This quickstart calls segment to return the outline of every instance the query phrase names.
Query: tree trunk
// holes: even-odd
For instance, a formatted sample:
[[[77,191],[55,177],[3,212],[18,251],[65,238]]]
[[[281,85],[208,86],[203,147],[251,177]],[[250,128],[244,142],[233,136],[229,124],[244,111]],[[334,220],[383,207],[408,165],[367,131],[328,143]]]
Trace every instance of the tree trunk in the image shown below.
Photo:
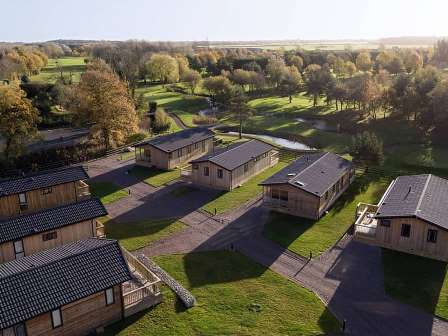
[[[239,122],[239,139],[242,139],[243,121],[243,119],[240,113]]]
[[[292,103],[292,96],[290,94],[289,99],[289,103]]]

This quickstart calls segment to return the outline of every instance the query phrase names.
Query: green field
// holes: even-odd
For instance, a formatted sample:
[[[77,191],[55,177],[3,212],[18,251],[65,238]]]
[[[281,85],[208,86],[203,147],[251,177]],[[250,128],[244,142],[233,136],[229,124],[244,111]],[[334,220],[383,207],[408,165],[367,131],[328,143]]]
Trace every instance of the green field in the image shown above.
[[[365,177],[359,177],[336,202],[329,212],[319,220],[315,221],[279,213],[271,212],[268,221],[265,226],[263,234],[268,238],[296,253],[308,257],[311,252],[315,256],[322,254],[336,243],[343,235],[353,223],[357,205],[361,202],[376,204],[379,200],[386,189],[389,182],[387,179],[372,180]]]
[[[402,301],[427,311],[432,314],[448,319],[448,279],[447,264],[443,262],[421,257],[389,250],[383,248],[382,253],[382,257],[384,272],[385,289],[387,294]]]
[[[128,250],[131,251],[147,246],[156,241],[171,235],[181,230],[186,226],[175,219],[144,220],[135,222],[125,223],[117,222],[106,217],[101,221],[105,224],[106,236],[109,238],[119,240],[121,245]]]
[[[180,169],[169,170],[167,171],[154,168],[150,168],[137,166],[134,166],[129,173],[146,183],[155,187],[159,187],[167,183],[180,178]]]
[[[55,83],[61,76],[61,69],[62,71],[62,75],[65,80],[69,82],[71,73],[72,77],[72,81],[76,83],[79,82],[80,76],[84,72],[86,68],[86,64],[84,62],[85,57],[64,57],[57,59],[49,59],[48,65],[37,75],[31,77],[31,81],[37,81],[51,83]]]
[[[169,91],[161,85],[157,85],[153,86],[144,86],[136,89],[136,96],[140,94],[144,94],[144,108],[148,108],[148,102],[157,102],[159,107],[163,107],[166,111],[178,115],[185,124],[190,127],[194,126],[193,119],[197,112],[208,107],[208,104],[205,98],[196,96],[188,95],[176,92],[171,92]]]
[[[339,323],[318,298],[311,292],[237,253],[221,251],[157,257],[153,260],[194,294],[197,300],[198,305],[186,311],[170,290],[164,289],[164,301],[157,307],[106,328],[106,335],[164,336],[179,335],[187,336],[210,335],[222,336],[239,335],[251,336],[266,335],[272,336],[289,335],[322,335],[339,331]]]
[[[103,204],[107,204],[115,202],[129,195],[127,190],[123,189],[115,184],[110,182],[91,182],[89,183],[91,194],[95,197],[99,197]]]

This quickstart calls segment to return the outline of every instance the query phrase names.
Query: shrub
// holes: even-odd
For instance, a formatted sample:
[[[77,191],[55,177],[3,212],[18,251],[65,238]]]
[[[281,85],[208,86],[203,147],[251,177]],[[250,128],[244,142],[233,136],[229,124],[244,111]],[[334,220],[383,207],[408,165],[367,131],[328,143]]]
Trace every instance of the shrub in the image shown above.
[[[212,117],[208,116],[197,116],[193,117],[193,123],[197,125],[205,125],[216,124],[217,122],[217,118]]]
[[[381,140],[379,140],[375,134],[370,132],[365,131],[353,137],[351,146],[350,153],[353,157],[355,162],[365,163],[366,164],[370,163],[372,164],[381,165],[384,161],[383,144]]]

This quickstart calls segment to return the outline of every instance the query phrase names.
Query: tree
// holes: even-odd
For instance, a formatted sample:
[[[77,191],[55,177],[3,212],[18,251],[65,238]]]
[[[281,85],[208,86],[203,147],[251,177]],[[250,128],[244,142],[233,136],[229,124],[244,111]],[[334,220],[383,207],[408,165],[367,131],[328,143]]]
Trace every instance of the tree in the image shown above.
[[[302,78],[298,70],[295,66],[288,66],[283,79],[281,83],[281,89],[283,93],[289,96],[289,103],[293,102],[292,101],[292,95],[293,95],[298,91],[300,87],[302,82]]]
[[[190,70],[189,65],[188,59],[184,56],[180,55],[177,55],[175,58],[178,64],[178,69],[179,77],[181,78]]]
[[[17,157],[23,152],[24,146],[28,141],[34,138],[37,134],[37,124],[40,120],[38,112],[32,105],[31,101],[25,97],[25,92],[15,85],[8,85],[6,86],[0,86],[0,134],[5,140],[4,156],[7,160],[13,157]]]
[[[195,93],[195,89],[198,87],[202,80],[200,73],[195,70],[191,69],[190,69],[184,73],[182,79],[186,84],[189,88],[192,94],[194,94]]]
[[[242,139],[243,126],[244,120],[246,120],[248,116],[252,113],[251,109],[248,105],[248,99],[243,90],[239,87],[233,87],[231,91],[230,106],[230,113],[238,120],[239,128],[239,138]]]
[[[231,81],[236,84],[241,86],[244,90],[245,85],[249,85],[251,82],[251,73],[252,72],[241,69],[238,69],[234,70],[230,77]]]
[[[86,125],[90,125],[90,131],[92,139],[99,139],[106,149],[123,144],[128,136],[132,135],[138,131],[137,123],[138,121],[134,104],[128,93],[126,86],[112,70],[103,61],[97,60],[88,65],[86,72],[82,76],[75,94],[75,101],[71,107],[78,115],[78,121]]]
[[[306,68],[305,73],[305,78],[306,94],[313,97],[313,106],[316,107],[320,96],[325,92],[329,84],[333,82],[333,78],[328,68],[323,68],[315,64],[311,64]]]
[[[446,81],[439,82],[435,88],[431,91],[430,95],[432,103],[431,106],[432,106],[433,122],[434,128],[432,136],[435,141],[445,144],[448,139],[448,81],[444,80]]]
[[[345,70],[347,74],[351,77],[355,74],[357,70],[356,66],[353,62],[349,61],[348,60],[345,64]]]
[[[423,59],[421,55],[415,50],[405,50],[403,59],[404,65],[406,69],[407,72],[414,72],[423,67]]]
[[[165,112],[163,108],[157,108],[157,109],[154,116],[154,121],[152,124],[152,129],[154,133],[162,133],[167,131],[170,129],[171,123],[170,119],[166,112]]]
[[[231,82],[227,77],[220,75],[221,76],[210,77],[205,79],[203,83],[203,87],[210,93],[212,99],[216,102],[221,104],[225,104],[230,93],[232,86]]]
[[[358,134],[352,138],[352,144],[350,149],[350,153],[353,157],[355,162],[366,164],[380,165],[384,162],[383,143],[379,140],[375,134],[365,131],[365,132]]]
[[[179,79],[179,67],[177,61],[172,57],[166,54],[154,54],[146,64],[146,66],[150,79],[154,81],[159,81],[164,84],[177,82]]]
[[[372,63],[370,55],[370,53],[366,52],[362,52],[357,56],[356,61],[356,66],[359,70],[364,71],[370,71],[372,67]]]
[[[448,65],[448,41],[447,39],[438,40],[434,48],[434,54],[432,59],[435,64],[441,67],[444,67]]]
[[[301,71],[303,67],[304,63],[303,59],[299,56],[298,55],[294,55],[288,60],[288,64],[296,67],[298,71]]]
[[[266,67],[266,71],[269,77],[269,81],[277,87],[280,83],[284,77],[286,72],[286,66],[283,60],[277,59],[270,59]]]

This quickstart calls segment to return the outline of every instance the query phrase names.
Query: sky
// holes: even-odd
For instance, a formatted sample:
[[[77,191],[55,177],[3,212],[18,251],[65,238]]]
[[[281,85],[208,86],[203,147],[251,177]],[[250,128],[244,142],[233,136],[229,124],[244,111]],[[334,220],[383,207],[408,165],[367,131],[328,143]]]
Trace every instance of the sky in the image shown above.
[[[0,41],[15,42],[34,42],[58,39],[80,39],[113,40],[142,39],[153,41],[232,40],[326,39],[372,39],[384,37],[419,36],[448,36],[448,0],[244,0],[66,0],[0,0]]]

